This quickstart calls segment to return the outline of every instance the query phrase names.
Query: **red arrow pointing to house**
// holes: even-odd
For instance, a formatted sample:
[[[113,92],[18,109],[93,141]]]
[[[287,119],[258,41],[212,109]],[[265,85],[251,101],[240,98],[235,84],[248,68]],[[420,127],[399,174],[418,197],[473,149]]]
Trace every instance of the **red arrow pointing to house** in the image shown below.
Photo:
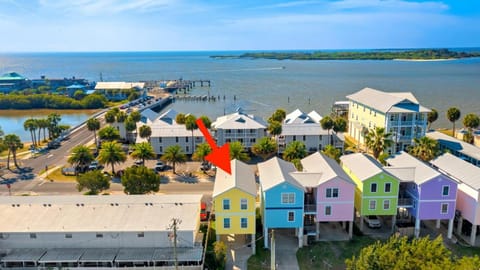
[[[227,143],[220,147],[217,146],[215,142],[210,133],[209,133],[202,120],[200,118],[196,120],[196,123],[208,143],[212,149],[211,153],[205,157],[205,159],[229,174],[231,174],[230,153],[229,148],[229,144]]]

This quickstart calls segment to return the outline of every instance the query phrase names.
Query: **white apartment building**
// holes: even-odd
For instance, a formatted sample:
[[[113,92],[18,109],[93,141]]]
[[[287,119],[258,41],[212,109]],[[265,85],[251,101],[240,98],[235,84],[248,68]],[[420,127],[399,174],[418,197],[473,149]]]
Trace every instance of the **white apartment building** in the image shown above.
[[[145,125],[149,125],[152,131],[150,139],[150,143],[154,149],[155,153],[158,155],[163,155],[165,150],[170,146],[175,145],[179,145],[186,154],[193,154],[197,144],[204,143],[204,138],[201,132],[197,129],[193,131],[193,143],[192,140],[192,131],[186,129],[186,125],[176,123],[175,119],[178,113],[175,110],[171,109],[159,115],[149,109],[145,109],[142,113],[141,123]],[[146,140],[137,136],[137,143]]]
[[[217,141],[217,145],[220,146],[228,142],[240,141],[246,149],[250,149],[260,138],[267,136],[267,125],[264,120],[253,115],[249,115],[244,113],[240,110],[235,113],[219,117],[212,124],[212,130],[214,130],[214,136]]]
[[[369,88],[365,88],[357,92],[347,96],[349,103],[349,123],[348,134],[359,146],[364,147],[365,137],[368,131],[378,127],[384,127],[386,131],[391,133],[394,144],[388,151],[390,154],[396,152],[407,149],[412,143],[414,138],[420,138],[424,136],[427,128],[427,115],[430,109],[422,106],[411,92],[385,92]]]
[[[0,255],[0,268],[35,269],[58,268],[97,267],[150,267],[171,265],[173,260],[173,219],[181,220],[177,224],[177,252],[181,265],[200,264],[202,259],[202,235],[198,233],[201,195],[140,195],[90,196],[76,195],[74,196],[13,196],[0,198]]]
[[[293,141],[300,141],[304,143],[308,152],[314,152],[322,150],[329,144],[333,144],[336,148],[343,149],[344,142],[343,135],[338,134],[334,134],[332,130],[329,132],[321,127],[320,121],[322,118],[315,110],[307,114],[298,109],[288,114],[282,124],[282,132],[277,139],[278,149],[279,153],[283,152],[288,144]]]

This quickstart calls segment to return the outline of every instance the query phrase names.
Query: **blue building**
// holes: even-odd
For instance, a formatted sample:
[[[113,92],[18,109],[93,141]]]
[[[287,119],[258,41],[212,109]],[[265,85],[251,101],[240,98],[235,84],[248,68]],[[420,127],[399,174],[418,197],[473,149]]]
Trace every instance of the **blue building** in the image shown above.
[[[275,157],[267,161],[258,164],[260,183],[260,190],[262,218],[264,229],[264,239],[265,247],[268,247],[269,235],[269,230],[274,229],[295,229],[298,240],[299,247],[303,246],[303,229],[304,187],[289,174],[296,171],[294,164]]]

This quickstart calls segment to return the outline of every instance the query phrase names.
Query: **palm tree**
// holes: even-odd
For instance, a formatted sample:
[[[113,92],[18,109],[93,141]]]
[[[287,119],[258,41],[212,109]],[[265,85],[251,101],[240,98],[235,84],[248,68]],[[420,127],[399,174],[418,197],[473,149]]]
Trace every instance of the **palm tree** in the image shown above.
[[[11,167],[10,166],[10,155],[12,155],[15,167],[19,168],[16,157],[16,154],[17,150],[23,148],[23,144],[20,139],[16,134],[9,134],[7,135],[6,135],[3,141],[3,144],[7,147],[8,151],[7,162],[7,168]]]
[[[335,136],[336,134],[337,136],[338,132],[346,132],[347,130],[347,120],[346,120],[342,117],[338,117],[334,119],[333,126],[333,131],[335,132]],[[335,145],[335,142],[334,143]]]
[[[128,116],[125,112],[121,111],[117,113],[116,116],[116,122],[121,123],[125,122],[125,120],[126,120]]]
[[[141,119],[141,113],[138,111],[134,111],[130,113],[129,117],[136,123],[140,121]]]
[[[133,146],[133,151],[131,154],[132,157],[143,160],[142,161],[142,165],[145,165],[145,159],[151,159],[155,157],[155,153],[153,147],[147,142],[141,142],[143,143],[138,143]]]
[[[205,157],[213,151],[208,143],[202,143],[197,146],[195,151],[192,157],[193,160],[200,161],[205,161]]]
[[[191,144],[192,154],[194,151],[194,136],[193,134],[194,130],[198,129],[198,127],[196,123],[196,117],[193,115],[188,115],[185,119],[185,126],[187,130],[191,131]]]
[[[46,141],[46,130],[47,130],[49,126],[49,122],[48,119],[44,118],[42,119],[38,119],[37,122],[39,129],[42,129],[43,131],[43,141]],[[40,137],[37,139],[40,140]]]
[[[300,159],[304,158],[307,154],[307,152],[306,147],[304,143],[299,141],[291,141],[287,146],[283,154],[283,159],[291,162],[296,159]]]
[[[334,122],[333,119],[329,116],[324,116],[320,121],[320,122],[322,129],[326,129],[329,137],[330,139],[330,143],[331,145],[330,128],[331,130],[334,126]]]
[[[469,131],[476,128],[480,125],[480,119],[477,115],[473,113],[469,113],[464,117],[463,122],[464,126],[469,129]]]
[[[150,142],[150,138],[152,133],[151,127],[147,125],[141,125],[139,129],[139,136],[142,138],[146,138],[148,142]]]
[[[112,141],[120,139],[120,135],[118,130],[115,128],[109,125],[99,130],[99,138],[102,140]]]
[[[437,120],[438,118],[438,112],[437,110],[432,108],[430,112],[427,114],[428,130],[430,130],[431,124]]]
[[[113,141],[105,141],[107,142],[103,142],[99,153],[98,159],[101,164],[111,164],[112,172],[112,174],[115,174],[114,167],[115,164],[119,164],[125,162],[126,158],[126,154],[125,153],[122,149],[121,144],[118,143]]]
[[[59,114],[55,113],[50,113],[47,118],[49,122],[49,135],[50,139],[55,138],[59,136],[58,126],[61,120],[61,116]]]
[[[185,114],[181,113],[179,113],[176,115],[175,122],[178,124],[185,124]]]
[[[245,148],[242,143],[238,141],[234,141],[234,142],[229,143],[229,147],[230,157],[231,160],[235,159],[246,162],[246,161],[250,160],[249,154],[245,152]]]
[[[255,155],[259,156],[264,160],[265,160],[274,155],[277,151],[277,145],[274,140],[268,137],[262,137],[257,143],[252,146],[252,151]]]
[[[368,148],[372,150],[374,158],[378,160],[378,158],[382,152],[384,152],[387,148],[392,146],[393,142],[391,138],[391,133],[387,133],[385,132],[385,128],[381,127],[376,127],[376,128],[369,131],[368,132],[365,137],[365,142]]]
[[[100,121],[96,118],[91,118],[89,119],[88,119],[86,124],[89,131],[93,131],[94,135],[95,143],[96,148],[98,149],[98,147],[97,136],[96,131],[100,129]]]
[[[276,122],[282,123],[286,116],[286,114],[285,110],[281,109],[277,109],[269,118],[268,121],[269,123],[273,121],[278,121]]]
[[[276,137],[282,133],[282,124],[280,122],[276,121],[270,121],[268,126],[267,129],[268,131],[271,135]]]
[[[409,149],[409,153],[414,156],[426,162],[427,162],[435,158],[439,153],[439,146],[437,141],[428,137],[424,136],[426,137],[418,138],[414,138],[414,145]]]
[[[116,113],[114,111],[110,110],[105,113],[105,119],[106,123],[109,123],[110,124],[115,122],[116,118]]]
[[[455,107],[452,107],[447,110],[447,114],[446,115],[448,120],[453,123],[453,125],[452,132],[454,138],[455,136],[455,122],[460,118],[461,114],[460,110],[459,109]]]
[[[75,174],[77,174],[80,168],[80,171],[84,171],[87,166],[94,160],[94,158],[90,150],[87,146],[82,145],[78,145],[73,148],[70,156],[67,161],[74,166],[75,170]]]
[[[127,132],[127,138],[129,142],[133,140],[134,141],[135,141],[135,137],[133,135],[133,131],[136,131],[136,122],[129,116],[126,120],[124,124],[125,125],[125,129]]]
[[[187,158],[185,154],[179,145],[172,145],[165,149],[165,151],[161,158],[164,161],[172,164],[172,168],[174,175],[176,172],[176,164],[179,163],[185,163]]]
[[[33,146],[36,146],[37,144],[36,142],[35,131],[37,127],[37,124],[33,118],[30,118],[25,121],[23,125],[25,131],[29,131],[30,132]]]
[[[338,162],[340,162],[340,159],[341,153],[340,149],[338,149],[331,145],[327,145],[324,150],[321,151],[327,156],[333,159]]]

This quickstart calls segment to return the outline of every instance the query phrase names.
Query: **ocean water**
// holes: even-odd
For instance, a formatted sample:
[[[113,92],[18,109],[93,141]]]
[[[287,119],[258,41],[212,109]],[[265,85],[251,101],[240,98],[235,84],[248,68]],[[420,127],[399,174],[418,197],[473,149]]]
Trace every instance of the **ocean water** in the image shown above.
[[[182,78],[186,80],[207,79],[212,81],[211,87],[197,87],[190,92],[194,95],[213,95],[221,97],[220,101],[208,102],[180,101],[172,105],[177,111],[199,115],[206,115],[212,118],[235,111],[239,106],[246,112],[266,117],[277,108],[284,108],[288,112],[298,108],[304,111],[316,110],[323,115],[330,113],[332,102],[339,100],[345,100],[345,96],[366,87],[370,87],[386,91],[411,91],[423,105],[439,110],[439,118],[433,127],[451,127],[450,123],[446,120],[445,113],[449,107],[456,106],[460,108],[463,115],[471,112],[480,114],[480,58],[475,58],[447,61],[418,62],[406,61],[364,61],[360,60],[338,61],[305,61],[252,59],[212,59],[210,55],[229,55],[240,54],[244,52],[122,52],[100,53],[34,53],[0,54],[0,73],[15,71],[31,79],[44,75],[48,78],[80,77],[99,82],[101,73],[104,81],[170,80]],[[0,125],[7,133],[10,128],[4,126],[0,110]]]

